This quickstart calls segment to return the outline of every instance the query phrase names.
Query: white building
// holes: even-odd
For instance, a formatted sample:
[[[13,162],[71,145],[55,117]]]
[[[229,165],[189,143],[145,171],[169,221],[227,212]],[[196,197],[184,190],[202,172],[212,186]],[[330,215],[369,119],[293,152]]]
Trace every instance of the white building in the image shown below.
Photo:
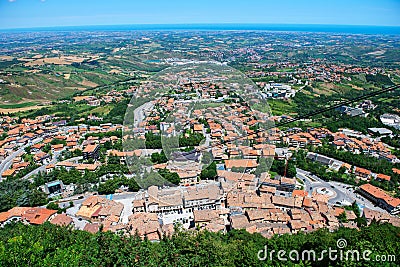
[[[210,209],[215,210],[220,210],[222,206],[224,195],[222,190],[218,182],[209,182],[211,183],[200,184],[195,186],[185,187],[164,188],[160,189],[156,186],[151,186],[142,194],[141,199],[137,199],[133,201],[133,213],[140,212],[145,212],[156,213],[162,224],[178,223],[182,224],[184,228],[189,228],[192,223],[194,218],[193,211]]]

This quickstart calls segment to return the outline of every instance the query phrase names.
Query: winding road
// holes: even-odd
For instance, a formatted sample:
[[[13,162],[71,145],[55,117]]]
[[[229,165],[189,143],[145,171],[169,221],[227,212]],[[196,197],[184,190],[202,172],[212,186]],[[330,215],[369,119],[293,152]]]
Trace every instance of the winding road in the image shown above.
[[[2,161],[0,163],[0,174],[4,172],[5,170],[9,169],[12,164],[13,159],[19,155],[24,151],[26,147],[33,145],[42,141],[44,139],[40,138],[37,138],[33,140],[28,142],[27,144],[19,148],[19,149],[8,156]]]

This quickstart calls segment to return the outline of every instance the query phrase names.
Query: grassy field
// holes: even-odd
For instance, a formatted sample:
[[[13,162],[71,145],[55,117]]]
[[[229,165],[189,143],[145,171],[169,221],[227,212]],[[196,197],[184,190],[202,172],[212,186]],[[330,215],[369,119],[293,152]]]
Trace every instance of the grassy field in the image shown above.
[[[279,69],[276,71],[281,72],[292,72],[295,70],[292,68],[281,68],[283,69]]]
[[[275,99],[270,99],[269,98],[268,103],[272,112],[272,115],[277,116],[284,114],[288,115],[292,113],[295,113],[296,111],[295,109],[296,105],[293,101],[289,100],[287,101]]]
[[[0,104],[0,108],[5,109],[14,109],[23,108],[27,107],[34,106],[38,103],[34,102],[23,102],[25,103],[8,104]]]
[[[93,114],[98,114],[102,116],[104,116],[108,114],[114,106],[114,105],[109,104],[111,105],[100,106],[93,109],[91,109],[82,113],[81,115],[88,116],[86,115]]]

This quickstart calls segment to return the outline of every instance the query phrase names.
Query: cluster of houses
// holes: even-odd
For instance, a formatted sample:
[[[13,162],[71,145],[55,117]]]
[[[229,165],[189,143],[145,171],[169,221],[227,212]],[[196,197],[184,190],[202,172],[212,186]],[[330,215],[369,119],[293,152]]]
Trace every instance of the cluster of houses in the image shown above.
[[[309,152],[307,154],[307,158],[312,161],[315,161],[327,166],[331,169],[337,171],[341,168],[344,168],[346,173],[353,173],[356,177],[356,183],[360,180],[367,181],[376,180],[380,182],[389,181],[391,180],[391,176],[380,173],[375,173],[371,171],[361,167],[353,166],[349,164],[329,157],[317,153]],[[396,169],[397,168],[392,168],[392,174],[399,174],[400,170]]]
[[[245,167],[250,172],[258,166],[254,159],[261,157],[277,157],[277,150],[273,144],[282,143],[288,145],[290,149],[305,148],[309,145],[316,146],[322,146],[322,139],[327,138],[334,139],[330,143],[338,149],[346,150],[356,154],[364,153],[395,163],[399,161],[385,144],[368,137],[356,138],[347,135],[341,131],[334,133],[324,128],[311,128],[304,132],[299,128],[292,128],[286,131],[281,131],[275,128],[266,133],[255,132],[251,127],[264,122],[258,118],[257,113],[238,103],[233,103],[229,105],[209,107],[204,109],[196,109],[192,111],[193,116],[188,118],[188,102],[180,101],[167,97],[157,100],[156,106],[161,107],[156,109],[150,108],[145,111],[146,118],[134,131],[142,135],[150,131],[156,134],[160,133],[174,135],[177,131],[175,125],[179,125],[182,131],[186,129],[203,134],[209,137],[209,144],[213,145],[211,151],[214,160],[224,160],[224,169]],[[172,168],[167,165],[156,165],[157,169],[166,167],[181,174],[180,176],[185,184],[193,184],[198,170],[183,170],[191,175],[183,175],[181,170]],[[207,90],[208,86],[194,84],[189,87],[181,89],[180,93],[200,88],[205,97],[214,96],[216,91],[214,87]],[[175,123],[167,123],[161,122],[159,130],[152,122],[160,119],[163,113],[174,111]],[[242,145],[230,141],[237,139],[240,135],[236,129],[240,129],[242,135],[247,137],[239,139],[251,140],[251,145]],[[228,90],[220,88],[217,90],[223,95],[228,95]],[[198,119],[206,120],[206,125],[200,123]],[[276,120],[281,118],[269,118]],[[348,164],[343,163],[349,169]]]
[[[137,198],[132,201],[132,212],[126,222],[122,219],[125,207],[122,203],[99,196],[90,196],[84,200],[75,214],[57,214],[57,211],[43,208],[16,207],[6,212],[0,213],[0,227],[11,222],[21,221],[28,224],[38,225],[48,221],[56,225],[76,227],[76,220],[82,220],[86,223],[81,229],[94,233],[100,230],[139,235],[152,241],[158,241],[165,235],[170,235],[178,226],[190,230],[205,230],[224,233],[232,229],[244,229],[251,233],[259,233],[265,237],[269,238],[276,234],[296,233],[300,231],[305,232],[311,232],[321,228],[327,228],[332,231],[340,227],[357,228],[357,216],[353,211],[329,205],[327,196],[315,193],[310,197],[306,191],[295,189],[290,192],[290,196],[282,196],[276,192],[262,190],[256,191],[242,186],[242,183],[251,182],[252,178],[245,174],[224,171],[219,173],[219,182],[210,182],[188,187],[160,188],[153,186],[139,193]],[[390,223],[400,228],[400,218],[386,213],[364,208],[362,215],[366,220],[368,224],[373,221]],[[391,198],[372,186],[367,184],[358,189],[366,196],[380,201],[386,205],[400,205],[400,200]],[[341,219],[344,212],[345,221]]]
[[[9,166],[4,165],[0,174],[2,178],[12,177],[31,165],[40,166],[45,166],[46,171],[49,172],[58,167],[73,168],[84,171],[86,169],[93,171],[98,167],[98,164],[77,164],[67,161],[57,162],[61,152],[65,151],[74,152],[79,149],[82,153],[83,160],[87,160],[91,159],[95,162],[99,157],[100,145],[109,142],[113,143],[119,140],[118,136],[113,136],[100,138],[96,136],[85,136],[91,133],[104,133],[117,131],[122,129],[122,125],[113,125],[110,123],[101,124],[100,126],[89,126],[82,124],[78,126],[66,126],[66,120],[59,120],[55,117],[48,115],[37,117],[34,119],[23,119],[18,123],[17,118],[7,117],[2,117],[0,132],[7,133],[7,137],[0,142],[0,161],[9,162]]]
[[[384,73],[384,69],[377,67],[360,67],[342,63],[343,64],[336,64],[328,63],[322,59],[312,59],[311,61],[303,63],[284,62],[268,63],[259,63],[255,65],[255,68],[263,69],[262,71],[255,70],[247,71],[246,75],[250,77],[266,77],[270,76],[289,77],[295,80],[322,81],[323,82],[340,82],[344,80],[352,80],[347,74],[371,74],[375,75],[379,73]],[[278,70],[266,71],[265,69],[272,69],[277,69]],[[290,71],[277,71],[280,69],[287,70],[292,70]]]
[[[206,182],[192,186],[185,186],[170,188],[161,188],[153,186],[139,193],[132,203],[132,214],[128,218],[128,223],[122,223],[116,220],[122,212],[121,204],[97,196],[93,196],[84,201],[80,209],[76,215],[88,220],[97,224],[103,224],[104,229],[139,235],[150,240],[158,240],[165,234],[170,234],[178,224],[185,229],[204,229],[214,232],[224,232],[234,229],[244,229],[251,233],[258,233],[269,238],[275,234],[296,233],[300,231],[309,232],[322,228],[327,228],[332,231],[340,227],[357,228],[357,215],[352,211],[330,205],[326,196],[315,193],[310,197],[306,191],[292,188],[293,181],[275,180],[269,178],[269,174],[262,173],[266,187],[256,190],[245,185],[253,183],[255,177],[251,174],[226,171],[218,171],[218,181]],[[363,215],[369,224],[374,220],[380,222],[387,222],[400,227],[400,218],[381,212],[364,208]],[[381,199],[387,204],[400,206],[399,199],[391,199],[387,195]],[[364,185],[359,189],[369,193],[369,185]],[[290,194],[282,196],[278,193],[282,190],[287,190]],[[380,195],[373,191],[370,195],[377,199]],[[345,222],[339,219],[345,213]]]
[[[338,171],[340,168],[344,168],[346,173],[353,173],[356,177],[356,182],[362,181],[369,182],[373,180],[377,181],[382,183],[391,181],[391,177],[392,176],[380,173],[375,173],[367,169],[355,166],[351,166],[350,164],[316,153],[310,152],[306,155],[308,159],[318,162],[329,167],[330,169]],[[377,205],[382,208],[393,214],[400,212],[400,199],[392,197],[383,190],[368,183],[360,186],[357,192],[363,195]],[[400,175],[400,169],[392,168],[393,175]]]
[[[47,221],[57,225],[64,226],[68,225],[72,223],[72,218],[70,218],[64,214],[57,214],[57,211],[39,207],[15,207],[7,211],[0,213],[0,226],[3,227],[7,224],[14,222],[18,222],[20,221],[27,224],[40,225]]]
[[[370,155],[377,158],[386,160],[392,163],[398,163],[400,160],[394,155],[391,152],[387,145],[368,136],[356,134],[358,137],[351,137],[352,132],[340,128],[338,132],[334,133],[324,128],[310,128],[305,132],[298,128],[292,128],[287,131],[280,133],[282,142],[287,144],[289,147],[298,148],[305,148],[309,145],[316,146],[321,146],[322,142],[321,139],[328,138],[332,138],[331,144],[337,149],[348,151],[354,154],[362,154]]]
[[[292,128],[286,131],[275,129],[270,133],[261,135],[250,128],[263,120],[256,120],[255,112],[250,111],[244,106],[239,103],[232,103],[228,105],[210,107],[203,109],[196,109],[191,112],[196,116],[188,117],[187,101],[177,101],[173,98],[164,98],[157,100],[156,109],[150,108],[145,112],[146,118],[141,124],[142,129],[135,129],[142,134],[149,131],[160,134],[160,130],[156,128],[153,130],[147,127],[155,124],[150,122],[163,116],[163,109],[174,112],[175,124],[179,124],[182,129],[201,133],[208,137],[210,144],[214,144],[211,150],[212,155],[215,160],[219,160],[224,163],[218,165],[218,176],[223,172],[230,173],[230,177],[239,176],[244,180],[237,181],[240,188],[255,188],[263,193],[274,193],[278,190],[291,191],[296,187],[296,181],[283,177],[278,180],[257,177],[252,173],[259,165],[257,159],[261,157],[271,158],[276,157],[276,147],[271,144],[282,142],[287,144],[290,149],[305,148],[309,145],[316,146],[322,146],[322,139],[328,138],[332,139],[331,143],[338,149],[344,149],[356,153],[369,153],[373,155],[378,154],[388,160],[393,156],[387,146],[381,142],[368,137],[358,138],[350,137],[341,132],[334,133],[324,128],[310,128],[305,132],[298,128]],[[389,181],[392,177],[382,174],[375,174],[362,168],[352,166],[346,163],[313,153],[309,153],[308,158],[322,163],[337,171],[344,166],[347,172],[352,172],[360,179],[369,181],[373,178],[380,181]],[[178,173],[181,179],[181,185],[193,185],[198,183],[199,166],[192,164],[193,170],[183,170],[172,167],[170,163],[153,165],[155,169],[167,168]],[[231,141],[238,137],[237,128],[243,130],[247,140],[251,140],[251,145],[241,145]],[[176,132],[174,123],[166,123],[160,122],[161,131],[171,134]],[[181,89],[180,93],[187,91],[193,91],[193,83],[189,86]],[[231,171],[236,168],[244,170],[242,175]],[[208,95],[213,96],[215,87],[209,95],[205,86],[203,91]],[[222,95],[229,94],[225,89],[218,89]],[[194,85],[194,89],[203,87]],[[200,119],[207,123],[200,123]],[[363,103],[367,105],[371,103]]]

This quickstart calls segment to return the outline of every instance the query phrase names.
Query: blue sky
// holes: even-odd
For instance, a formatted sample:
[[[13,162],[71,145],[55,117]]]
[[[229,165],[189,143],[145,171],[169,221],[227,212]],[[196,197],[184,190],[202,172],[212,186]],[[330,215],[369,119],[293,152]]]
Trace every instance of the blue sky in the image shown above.
[[[0,0],[0,28],[48,27],[61,26],[102,25],[135,24],[183,24],[206,23],[261,23],[284,24],[326,24],[349,25],[381,25],[400,26],[400,0],[272,0],[184,0],[110,0],[106,1],[100,0]]]

